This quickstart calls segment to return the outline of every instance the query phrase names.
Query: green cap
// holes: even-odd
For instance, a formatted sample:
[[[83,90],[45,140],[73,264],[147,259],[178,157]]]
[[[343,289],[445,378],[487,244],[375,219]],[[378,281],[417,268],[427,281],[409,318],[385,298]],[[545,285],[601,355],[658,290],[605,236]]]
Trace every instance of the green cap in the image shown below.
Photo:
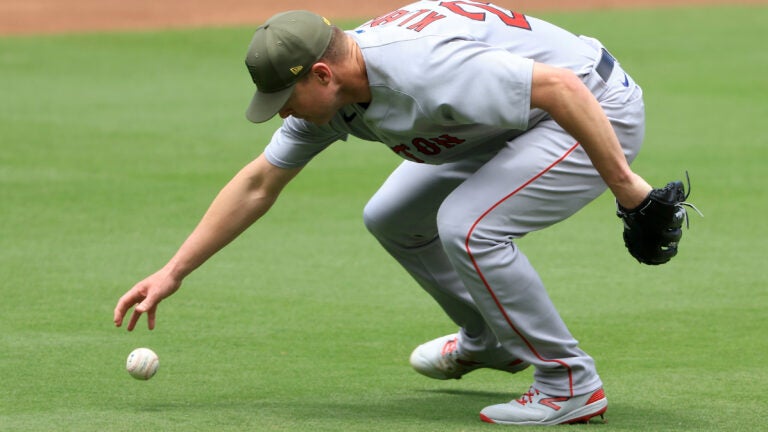
[[[295,84],[310,71],[311,67],[323,54],[329,45],[333,31],[331,24],[327,19],[308,11],[289,11],[275,15],[257,29],[249,46],[245,62],[257,90],[246,112],[247,119],[255,123],[259,123],[269,120],[283,107],[291,95]]]

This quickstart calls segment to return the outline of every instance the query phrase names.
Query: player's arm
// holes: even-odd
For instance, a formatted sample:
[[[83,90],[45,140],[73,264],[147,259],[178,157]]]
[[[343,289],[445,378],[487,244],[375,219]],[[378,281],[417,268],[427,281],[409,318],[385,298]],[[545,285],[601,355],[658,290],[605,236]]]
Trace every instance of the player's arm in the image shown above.
[[[553,67],[535,62],[533,69],[531,96],[531,106],[548,112],[556,122],[578,141],[586,151],[595,167],[620,203],[627,208],[634,208],[644,200],[652,188],[647,182],[631,170],[621,148],[617,137],[606,115],[593,95],[578,77],[570,70]]]
[[[148,316],[148,327],[153,330],[155,323],[155,313],[158,303],[178,290],[183,279],[213,255],[228,244],[269,210],[286,184],[298,174],[301,168],[287,169],[280,168],[268,162],[263,154],[246,166],[222,189],[214,200],[198,225],[167,264],[157,272],[137,284],[121,297],[114,311],[114,321],[117,326],[122,325],[123,320],[129,309],[135,305],[134,311],[128,325],[128,330],[132,330],[141,314],[146,312]]]

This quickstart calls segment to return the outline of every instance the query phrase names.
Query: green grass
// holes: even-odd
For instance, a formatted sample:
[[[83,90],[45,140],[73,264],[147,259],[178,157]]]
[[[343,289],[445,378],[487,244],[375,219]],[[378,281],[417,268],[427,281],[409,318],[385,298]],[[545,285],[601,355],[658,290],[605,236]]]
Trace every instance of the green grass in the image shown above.
[[[364,203],[399,160],[382,146],[352,140],[332,146],[289,186],[271,213],[187,280],[183,289],[161,307],[156,331],[113,329],[110,313],[118,297],[135,282],[162,265],[191,230],[219,188],[266,144],[276,123],[254,126],[242,117],[252,90],[242,59],[252,28],[0,39],[0,390],[0,431],[227,430],[292,431],[477,431],[494,428],[476,420],[479,408],[517,396],[530,382],[529,372],[513,378],[482,370],[456,382],[435,382],[411,373],[406,359],[414,345],[455,329],[364,230],[360,216]],[[768,7],[733,7],[542,15],[575,31],[600,37],[645,88],[648,111],[647,142],[635,168],[657,186],[691,171],[694,201],[707,217],[693,217],[677,259],[656,269],[637,265],[624,251],[610,196],[605,196],[570,220],[520,242],[540,271],[565,320],[597,362],[611,402],[607,424],[591,424],[590,429],[625,431],[751,431],[763,428],[767,419],[765,362],[768,297],[761,265],[766,255],[766,177],[762,166],[768,155],[768,132],[761,126],[768,113],[768,56],[761,40]],[[137,346],[151,346],[161,357],[160,373],[149,382],[134,381],[123,369],[126,355]]]

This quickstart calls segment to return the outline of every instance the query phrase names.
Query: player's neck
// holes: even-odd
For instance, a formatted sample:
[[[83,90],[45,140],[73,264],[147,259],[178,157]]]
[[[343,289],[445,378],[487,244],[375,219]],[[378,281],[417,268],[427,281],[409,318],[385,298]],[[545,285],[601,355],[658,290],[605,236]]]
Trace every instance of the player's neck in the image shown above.
[[[348,65],[345,82],[344,89],[351,103],[369,103],[371,100],[371,95],[364,57],[360,48],[351,36],[347,36],[347,42],[349,45],[349,56],[347,60]]]

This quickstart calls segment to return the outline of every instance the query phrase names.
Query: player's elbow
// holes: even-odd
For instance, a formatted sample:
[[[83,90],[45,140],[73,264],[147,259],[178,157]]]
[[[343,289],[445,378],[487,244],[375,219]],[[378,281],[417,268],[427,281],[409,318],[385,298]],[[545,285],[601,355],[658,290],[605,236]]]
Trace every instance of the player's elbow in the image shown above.
[[[554,67],[539,63],[535,63],[533,73],[531,92],[531,107],[541,109],[550,112],[558,107],[563,105],[563,102],[571,100],[579,95],[585,89],[584,85],[572,70]]]

